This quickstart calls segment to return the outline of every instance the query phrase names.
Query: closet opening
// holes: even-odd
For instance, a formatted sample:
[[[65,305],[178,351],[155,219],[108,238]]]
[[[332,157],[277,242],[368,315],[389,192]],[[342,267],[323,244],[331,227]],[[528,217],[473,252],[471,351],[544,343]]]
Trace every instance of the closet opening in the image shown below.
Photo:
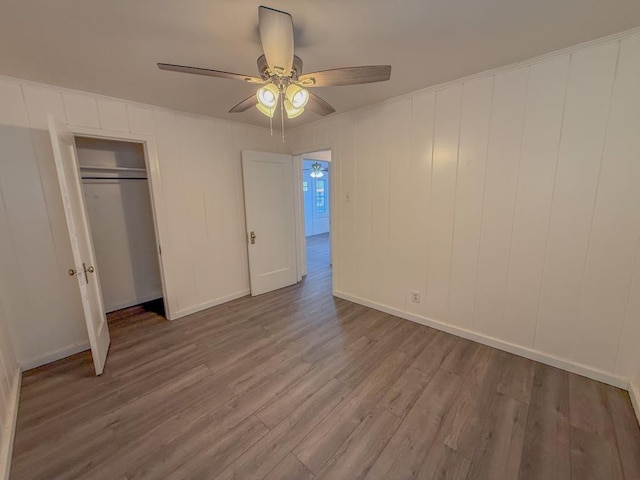
[[[163,282],[160,268],[159,245],[156,235],[156,226],[147,171],[146,151],[143,143],[81,136],[75,136],[75,140],[83,192],[95,253],[98,277],[107,318],[110,323],[146,311],[152,312],[166,318],[163,294]]]

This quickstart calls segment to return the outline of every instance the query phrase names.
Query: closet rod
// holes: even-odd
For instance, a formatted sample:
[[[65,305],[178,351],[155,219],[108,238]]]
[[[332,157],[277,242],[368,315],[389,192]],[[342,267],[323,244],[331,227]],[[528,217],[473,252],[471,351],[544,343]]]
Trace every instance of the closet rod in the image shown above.
[[[84,180],[138,180],[146,180],[149,178],[145,177],[104,177],[86,176],[82,176],[81,179]]]

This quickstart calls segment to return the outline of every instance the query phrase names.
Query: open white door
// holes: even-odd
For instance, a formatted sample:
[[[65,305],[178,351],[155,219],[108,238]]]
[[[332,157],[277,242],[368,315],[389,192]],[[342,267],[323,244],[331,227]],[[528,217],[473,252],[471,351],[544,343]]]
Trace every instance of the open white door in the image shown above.
[[[242,159],[247,233],[251,291],[251,295],[254,296],[294,284],[297,280],[294,199],[293,157],[289,155],[250,151],[242,151]]]
[[[75,276],[79,286],[96,375],[100,375],[103,371],[110,342],[110,338],[104,310],[102,297],[88,219],[85,206],[78,166],[74,135],[68,128],[54,117],[49,114],[48,122],[54,157],[74,259],[74,268],[69,270],[69,274]]]

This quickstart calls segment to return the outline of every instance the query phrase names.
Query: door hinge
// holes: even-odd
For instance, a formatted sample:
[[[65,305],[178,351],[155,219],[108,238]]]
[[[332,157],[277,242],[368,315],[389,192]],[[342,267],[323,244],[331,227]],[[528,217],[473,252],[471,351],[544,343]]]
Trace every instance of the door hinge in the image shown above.
[[[162,255],[161,245],[158,245],[159,255]]]

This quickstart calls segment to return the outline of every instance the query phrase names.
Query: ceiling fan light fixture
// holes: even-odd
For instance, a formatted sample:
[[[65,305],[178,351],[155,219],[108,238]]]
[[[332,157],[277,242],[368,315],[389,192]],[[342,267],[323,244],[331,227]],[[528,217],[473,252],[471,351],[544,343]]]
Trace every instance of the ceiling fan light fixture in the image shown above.
[[[292,83],[286,89],[285,93],[286,97],[295,109],[300,109],[305,107],[309,99],[309,93],[305,89],[300,86],[296,84]]]
[[[271,108],[266,107],[260,103],[258,103],[257,105],[256,103],[256,108],[262,113],[268,117],[273,118],[275,111],[275,107]]]
[[[273,110],[277,105],[279,93],[278,87],[272,83],[258,89],[257,94],[258,104],[268,109]]]
[[[304,112],[304,108],[296,108],[288,98],[285,98],[284,102],[284,106],[286,114],[288,119],[292,119],[297,117],[303,113]]]
[[[324,174],[322,171],[321,166],[322,165],[317,162],[311,165],[312,169],[312,170],[310,174],[310,177],[315,178],[320,178],[324,176]]]

